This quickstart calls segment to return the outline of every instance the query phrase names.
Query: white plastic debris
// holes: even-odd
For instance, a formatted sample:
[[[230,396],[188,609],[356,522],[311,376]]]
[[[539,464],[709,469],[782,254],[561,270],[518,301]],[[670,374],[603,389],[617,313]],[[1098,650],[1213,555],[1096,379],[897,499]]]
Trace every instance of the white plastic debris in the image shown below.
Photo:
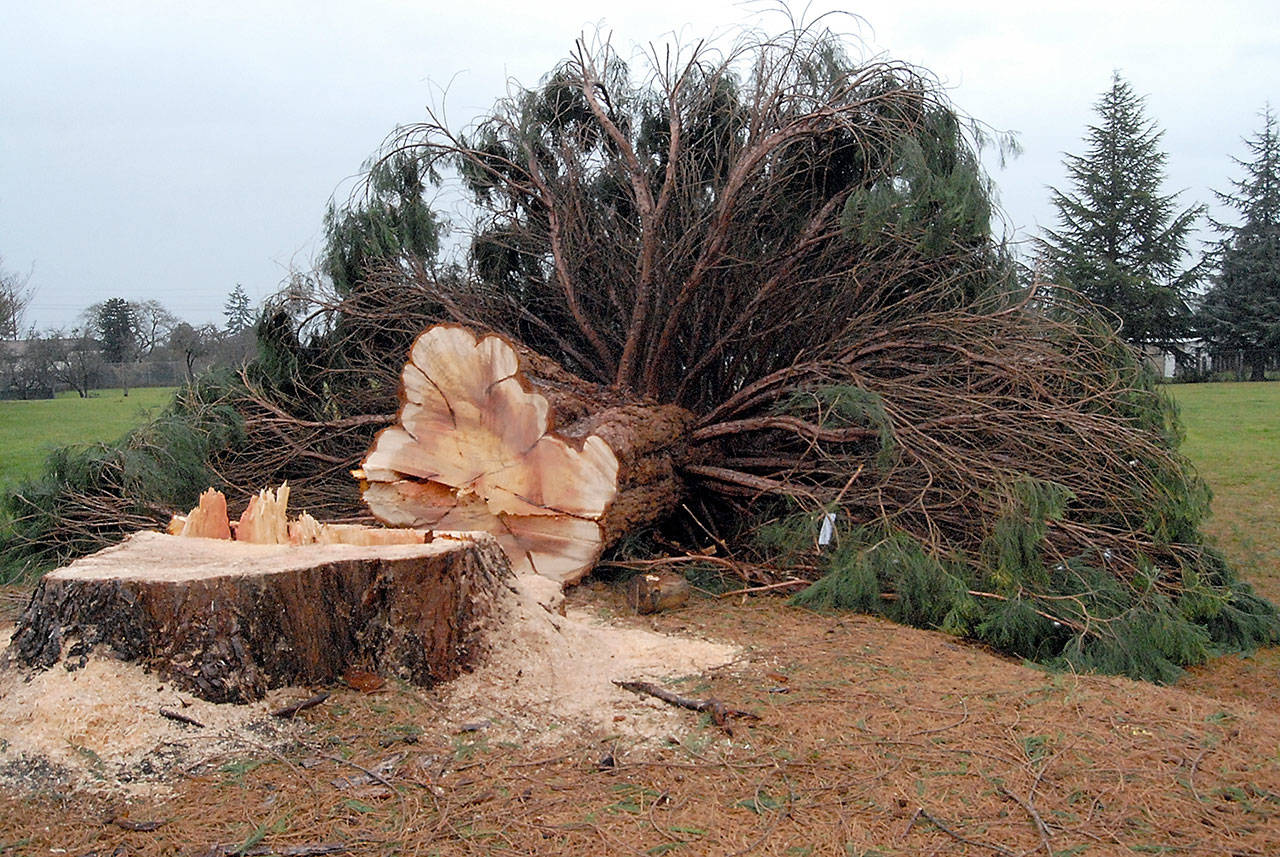
[[[819,530],[818,541],[818,546],[828,546],[832,541],[834,536],[835,530],[836,513],[825,513]]]

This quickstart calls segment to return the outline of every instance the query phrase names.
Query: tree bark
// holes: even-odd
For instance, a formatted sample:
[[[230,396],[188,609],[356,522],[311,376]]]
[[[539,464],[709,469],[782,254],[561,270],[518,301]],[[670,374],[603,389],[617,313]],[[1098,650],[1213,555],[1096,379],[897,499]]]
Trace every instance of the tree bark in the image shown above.
[[[454,677],[471,666],[482,650],[482,630],[510,568],[500,548],[487,537],[440,539],[428,544],[371,547],[258,545],[206,538],[185,538],[146,532],[45,576],[18,624],[10,649],[21,663],[46,668],[61,660],[71,669],[83,664],[91,650],[102,645],[122,659],[142,661],[184,690],[214,702],[244,702],[259,698],[271,687],[332,683],[353,665],[427,685]]]
[[[1267,350],[1258,348],[1252,351],[1249,362],[1251,371],[1249,381],[1266,381]]]
[[[678,507],[685,487],[677,470],[690,459],[689,436],[695,417],[682,408],[639,400],[577,378],[554,363],[494,334],[478,336],[456,325],[436,325],[418,337],[402,376],[402,403],[398,424],[380,432],[357,474],[365,481],[364,497],[374,515],[390,526],[488,531],[497,537],[517,574],[535,572],[565,583],[575,582],[591,570],[604,549],[628,533],[666,517]]]

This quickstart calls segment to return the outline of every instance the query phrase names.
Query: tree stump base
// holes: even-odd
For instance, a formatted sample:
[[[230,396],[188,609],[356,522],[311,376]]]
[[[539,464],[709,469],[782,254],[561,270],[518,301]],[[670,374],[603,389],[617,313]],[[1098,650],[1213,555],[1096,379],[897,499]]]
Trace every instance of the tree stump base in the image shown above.
[[[352,665],[426,685],[452,678],[472,666],[482,650],[483,630],[511,567],[494,538],[479,533],[437,538],[428,544],[381,546],[319,545],[300,547],[253,544],[145,532],[45,576],[19,621],[9,651],[20,662],[43,669],[63,660],[69,670],[83,664],[92,650],[101,645],[123,660],[139,661],[183,689],[213,702],[246,702],[260,698],[268,689],[288,685],[333,683]]]

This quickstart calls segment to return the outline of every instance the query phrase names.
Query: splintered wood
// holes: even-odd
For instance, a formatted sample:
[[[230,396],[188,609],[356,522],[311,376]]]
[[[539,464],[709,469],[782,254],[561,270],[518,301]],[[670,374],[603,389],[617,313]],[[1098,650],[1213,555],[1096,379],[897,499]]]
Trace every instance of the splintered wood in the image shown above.
[[[397,424],[380,432],[356,476],[362,480],[364,499],[376,518],[392,526],[488,531],[499,539],[517,574],[534,573],[565,583],[575,582],[589,572],[608,543],[632,527],[660,518],[674,508],[680,497],[670,447],[682,439],[693,415],[673,406],[609,402],[608,395],[561,371],[550,383],[538,384],[512,343],[496,335],[477,336],[457,325],[437,325],[418,336],[402,376],[402,407]],[[557,431],[556,410],[576,421],[574,426]]]
[[[174,515],[168,528],[169,534],[185,537],[228,539],[250,544],[317,545],[345,544],[363,546],[406,544],[423,544],[428,538],[428,534],[411,529],[391,529],[358,525],[321,523],[305,511],[291,522],[288,518],[289,486],[285,484],[273,491],[263,489],[251,499],[236,524],[229,523],[226,500],[223,494],[211,488],[201,494],[198,506],[187,515]]]
[[[225,495],[211,488],[200,494],[199,505],[186,516],[174,516],[169,528],[171,534],[189,537],[231,539]]]

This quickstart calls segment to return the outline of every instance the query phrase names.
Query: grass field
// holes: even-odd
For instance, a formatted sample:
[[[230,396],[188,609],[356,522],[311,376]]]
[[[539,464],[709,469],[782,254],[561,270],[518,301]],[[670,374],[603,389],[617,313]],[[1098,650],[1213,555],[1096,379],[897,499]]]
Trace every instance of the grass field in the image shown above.
[[[1280,602],[1280,383],[1219,383],[1171,386],[1167,388],[1179,406],[1186,431],[1184,450],[1214,491],[1213,515],[1205,527],[1246,577],[1251,580],[1262,594]]]
[[[0,401],[0,485],[38,473],[49,450],[58,446],[113,441],[132,428],[158,413],[171,399],[175,388],[131,388],[127,397],[118,389],[94,390],[89,399],[81,399],[73,392],[48,400],[20,401]]]

